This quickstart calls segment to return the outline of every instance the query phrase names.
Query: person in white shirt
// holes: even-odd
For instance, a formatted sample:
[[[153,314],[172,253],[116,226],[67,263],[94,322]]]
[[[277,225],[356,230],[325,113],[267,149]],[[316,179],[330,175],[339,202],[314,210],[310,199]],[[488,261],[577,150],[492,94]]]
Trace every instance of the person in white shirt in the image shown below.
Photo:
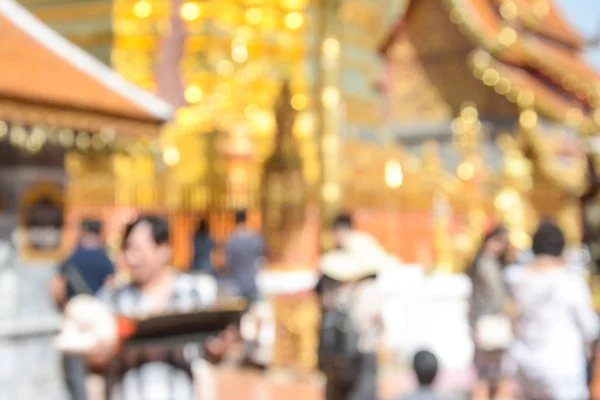
[[[523,397],[531,400],[544,399],[568,400],[589,398],[586,373],[586,357],[593,341],[597,339],[599,332],[599,322],[592,305],[590,290],[581,276],[568,268],[562,256],[565,245],[564,236],[557,226],[549,222],[543,222],[533,237],[532,248],[536,258],[530,265],[515,269],[506,278],[510,292],[517,304],[518,312],[515,341],[509,353],[516,366],[516,375],[519,381]]]

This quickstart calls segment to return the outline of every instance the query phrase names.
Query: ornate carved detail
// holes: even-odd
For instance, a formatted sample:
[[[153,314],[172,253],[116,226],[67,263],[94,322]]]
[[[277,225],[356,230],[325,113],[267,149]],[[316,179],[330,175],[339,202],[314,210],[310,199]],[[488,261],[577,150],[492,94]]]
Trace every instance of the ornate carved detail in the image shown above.
[[[63,249],[63,237],[65,201],[63,189],[54,184],[41,181],[29,188],[22,196],[20,203],[19,218],[20,216],[19,227],[21,235],[19,242],[19,250],[27,257],[32,259],[55,260],[60,256]]]
[[[414,47],[407,38],[402,38],[393,45],[390,56],[390,77],[388,81],[388,93],[391,109],[391,115],[394,121],[398,122],[420,120],[447,120],[451,115],[451,109],[441,96],[420,64]]]
[[[317,364],[318,330],[320,315],[318,301],[313,295],[304,294],[299,296],[279,297],[274,299],[274,304],[276,324],[276,334],[273,365],[276,368],[295,368],[297,372],[304,373],[313,371]]]
[[[275,140],[275,149],[271,157],[267,163],[281,163],[280,168],[289,167],[297,168],[300,163],[300,157],[293,134],[293,128],[296,118],[296,113],[291,104],[292,95],[288,82],[285,82],[282,87],[281,93],[277,101],[275,109],[275,113],[277,125],[277,130]],[[270,165],[272,169],[275,166]]]
[[[521,115],[522,123],[519,136],[522,144],[531,157],[536,170],[551,184],[571,196],[579,197],[586,191],[586,181],[587,161],[583,152],[569,143],[567,131],[562,127],[558,131],[554,128],[554,134],[544,133],[543,129],[538,129],[537,123],[530,126],[523,125],[525,113],[534,113],[534,110],[525,110]],[[572,137],[571,141],[576,140]]]
[[[485,203],[485,191],[487,182],[486,166],[482,156],[482,144],[483,130],[476,105],[470,102],[466,102],[461,107],[460,116],[453,121],[452,126],[454,148],[459,155],[459,164],[456,172],[461,181],[461,189],[463,201],[467,207],[465,220],[466,225],[460,246],[456,246],[457,250],[457,261],[464,265],[473,257],[485,229],[486,216]]]
[[[136,120],[84,110],[79,110],[55,107],[16,100],[0,99],[0,120],[29,125],[45,125],[55,128],[65,128],[90,132],[99,132],[109,129],[117,135],[140,136],[153,136],[158,135],[161,125],[150,121]]]
[[[503,160],[503,165],[499,181],[499,189],[495,196],[495,210],[510,233],[510,238],[513,245],[520,249],[527,249],[531,241],[529,236],[537,223],[538,218],[529,198],[528,194],[532,187],[532,166],[521,150],[519,143],[510,134],[501,134],[496,141],[498,146],[502,152]]]

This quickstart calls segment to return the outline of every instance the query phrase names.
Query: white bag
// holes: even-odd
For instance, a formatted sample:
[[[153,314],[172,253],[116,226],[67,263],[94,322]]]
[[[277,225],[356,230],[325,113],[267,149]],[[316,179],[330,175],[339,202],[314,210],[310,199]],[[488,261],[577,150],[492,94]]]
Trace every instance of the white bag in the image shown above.
[[[491,314],[489,315],[484,315],[477,320],[475,327],[475,340],[477,347],[485,351],[504,350],[509,347],[513,339],[513,332],[510,318],[502,314]]]

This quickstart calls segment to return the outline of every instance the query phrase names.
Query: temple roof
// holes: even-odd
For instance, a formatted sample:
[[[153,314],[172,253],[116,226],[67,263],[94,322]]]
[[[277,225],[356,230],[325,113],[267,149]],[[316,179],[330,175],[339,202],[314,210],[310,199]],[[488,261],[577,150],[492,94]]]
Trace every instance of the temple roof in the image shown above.
[[[583,47],[585,41],[580,34],[575,31],[571,25],[567,23],[557,8],[551,4],[551,0],[513,0],[518,10],[518,17],[520,22],[530,30],[549,38],[573,47],[579,49]],[[504,0],[495,0],[500,3]]]
[[[580,53],[584,40],[563,19],[559,10],[550,0],[440,0],[440,8],[442,4],[448,17],[461,33],[470,39],[475,49],[469,61],[475,76],[489,86],[494,86],[497,92],[515,103],[521,92],[526,91],[534,95],[532,99],[539,111],[561,122],[588,122],[591,118],[591,105],[596,94],[595,89],[600,77],[583,59]],[[406,13],[384,44],[382,51],[386,52],[404,30],[404,24],[410,24],[412,6],[420,0],[413,0],[408,3]]]
[[[77,129],[86,129],[86,121],[77,121],[74,112],[79,112],[87,119],[97,117],[97,125],[108,125],[119,133],[132,134],[138,133],[132,124],[121,123],[134,121],[143,124],[159,124],[172,118],[173,110],[168,104],[123,79],[103,64],[53,31],[12,0],[4,0],[0,5],[0,53],[2,57],[2,73],[0,77],[0,100],[9,105],[0,107],[0,119],[13,119],[17,122],[29,124],[43,124],[56,125],[60,116],[64,117],[62,122],[82,126],[62,126]],[[19,104],[30,104],[36,109],[37,119],[27,112],[17,115]],[[89,125],[88,130],[95,129]],[[69,112],[64,115],[59,112]]]

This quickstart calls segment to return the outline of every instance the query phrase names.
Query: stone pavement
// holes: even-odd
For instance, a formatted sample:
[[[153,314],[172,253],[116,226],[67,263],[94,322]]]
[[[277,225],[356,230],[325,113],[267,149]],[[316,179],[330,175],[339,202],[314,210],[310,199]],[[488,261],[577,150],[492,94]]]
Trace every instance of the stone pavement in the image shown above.
[[[201,400],[237,400],[241,399],[254,400],[273,400],[277,399],[294,400],[319,400],[323,398],[323,381],[317,378],[307,379],[303,382],[295,381],[263,372],[232,369],[214,369],[207,374],[200,372],[199,377],[199,383],[201,387]],[[380,386],[380,398],[384,400],[394,399],[411,391],[416,386],[411,372],[406,370],[389,371],[382,374]],[[458,392],[452,386],[460,381],[468,382],[469,378],[468,374],[448,374],[440,376],[439,381],[440,385],[450,390],[448,394],[454,393],[453,398],[460,399],[467,398],[466,394]],[[207,383],[212,385],[212,390],[206,390]],[[207,382],[207,375],[212,375]]]
[[[251,370],[242,370],[234,368],[225,368],[199,367],[197,371],[200,396],[200,400],[280,400],[323,400],[323,381],[316,376],[312,378],[301,381],[294,380],[285,375]],[[386,372],[381,380],[381,399],[386,400],[394,399],[411,390],[415,386],[410,371]],[[99,379],[90,380],[91,400],[104,400],[102,394],[102,384]],[[448,383],[468,379],[468,374],[460,374],[460,376],[452,375],[440,376],[440,382],[443,386],[448,387]],[[453,398],[461,400],[468,398],[465,394],[457,393]]]

